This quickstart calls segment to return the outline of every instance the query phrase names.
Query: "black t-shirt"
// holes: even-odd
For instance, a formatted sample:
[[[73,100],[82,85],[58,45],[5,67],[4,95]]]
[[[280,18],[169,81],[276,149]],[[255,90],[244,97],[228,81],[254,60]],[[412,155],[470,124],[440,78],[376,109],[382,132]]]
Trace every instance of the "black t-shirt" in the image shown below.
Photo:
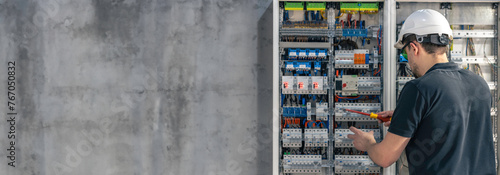
[[[409,82],[403,88],[388,131],[399,136],[411,138],[406,148],[410,174],[469,174],[473,175],[496,174],[491,119],[491,94],[488,86],[484,79],[468,70],[460,69],[456,63],[438,63],[428,70],[424,76]]]

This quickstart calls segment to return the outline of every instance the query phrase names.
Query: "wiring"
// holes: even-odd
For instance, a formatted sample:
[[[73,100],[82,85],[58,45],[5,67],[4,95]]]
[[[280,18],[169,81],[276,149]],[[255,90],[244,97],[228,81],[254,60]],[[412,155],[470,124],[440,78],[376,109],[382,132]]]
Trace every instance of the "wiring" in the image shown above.
[[[466,38],[466,56],[476,56],[475,46],[472,38]],[[470,70],[476,74],[484,78],[481,67],[479,64],[472,64],[472,70],[470,64],[467,64],[467,69]],[[491,64],[486,56],[485,52],[485,48],[483,49],[484,57],[489,64],[492,65],[494,64]],[[473,30],[475,26],[471,25],[467,25],[467,30]],[[466,27],[462,25],[461,28],[463,29]],[[484,46],[485,44],[485,43],[483,44]],[[486,42],[486,40],[484,41]]]
[[[377,67],[379,67],[378,71],[375,71],[373,75],[374,76],[379,76],[382,68],[382,66],[380,63],[379,66]]]
[[[285,49],[280,58],[281,98],[281,110],[282,114],[280,119],[282,132],[280,145],[282,160],[289,159],[301,160],[300,155],[314,155],[314,161],[319,155],[324,160],[331,159],[333,155],[331,149],[336,147],[333,135],[340,129],[346,129],[350,126],[355,126],[361,129],[369,128],[380,129],[376,121],[364,121],[350,118],[354,115],[336,116],[336,109],[343,109],[342,105],[358,108],[369,108],[370,112],[377,112],[372,109],[380,106],[380,91],[382,84],[381,79],[383,58],[380,54],[382,47],[382,31],[379,17],[364,12],[333,10],[333,15],[330,9],[325,11],[298,10],[290,13],[290,18],[284,18],[280,31],[285,35],[280,35],[280,42],[295,42],[293,47]],[[334,27],[336,31],[334,37],[324,36],[320,33],[309,36],[309,30],[306,34],[294,35],[298,30],[281,30],[281,28],[307,28],[321,28],[319,24],[329,24],[326,17],[335,22]],[[333,44],[333,47],[323,48],[310,48],[306,42],[320,42]],[[353,148],[341,149],[346,155],[361,155],[366,154]],[[299,165],[288,163],[289,167],[282,170],[291,170],[300,169]],[[364,8],[364,3],[353,3],[353,8],[358,4],[357,8]],[[298,15],[303,15],[304,21],[292,21],[303,17]],[[347,117],[336,121],[337,117]],[[318,67],[317,62],[321,62]],[[306,4],[310,2],[302,2]]]
[[[344,16],[344,13],[341,13],[341,15],[334,18],[340,18]],[[340,12],[339,11],[339,13],[340,13]]]
[[[483,55],[484,59],[488,62],[488,65],[489,63],[492,67],[493,70],[493,67],[498,67],[495,63],[489,62],[491,61],[487,58],[486,51],[486,44],[487,38],[483,39],[485,40],[483,44]]]

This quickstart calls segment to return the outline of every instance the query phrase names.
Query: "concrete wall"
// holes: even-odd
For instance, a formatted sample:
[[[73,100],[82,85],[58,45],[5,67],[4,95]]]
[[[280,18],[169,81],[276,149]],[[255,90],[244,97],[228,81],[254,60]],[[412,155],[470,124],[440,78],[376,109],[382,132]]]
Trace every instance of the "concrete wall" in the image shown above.
[[[251,174],[270,174],[272,166],[271,104],[272,98],[272,0],[202,0],[78,0],[0,0],[0,117],[0,174],[34,174],[38,175],[71,174],[102,174],[106,175],[141,174],[189,175],[200,174],[218,175]],[[7,69],[9,61],[15,61],[16,95],[16,110],[10,111],[7,107]],[[7,138],[10,128],[8,112],[17,112],[15,127],[16,140]],[[9,141],[15,141],[15,167],[8,166]]]

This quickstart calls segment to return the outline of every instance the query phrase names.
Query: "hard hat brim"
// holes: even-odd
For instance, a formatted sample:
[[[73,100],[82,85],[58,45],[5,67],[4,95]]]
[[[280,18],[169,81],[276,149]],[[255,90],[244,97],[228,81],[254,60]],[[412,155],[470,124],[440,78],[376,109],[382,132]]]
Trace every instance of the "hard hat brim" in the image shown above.
[[[404,45],[402,42],[401,38],[399,41],[398,39],[398,42],[393,46],[398,49],[402,49],[402,48]]]

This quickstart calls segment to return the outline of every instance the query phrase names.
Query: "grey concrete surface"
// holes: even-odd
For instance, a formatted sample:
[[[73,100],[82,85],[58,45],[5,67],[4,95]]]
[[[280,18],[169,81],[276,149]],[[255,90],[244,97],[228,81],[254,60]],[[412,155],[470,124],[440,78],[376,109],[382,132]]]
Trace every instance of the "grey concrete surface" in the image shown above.
[[[271,174],[272,164],[271,106],[272,96],[272,7],[271,0],[96,0],[0,0],[0,117],[0,174],[39,175],[75,174],[132,175],[198,175]],[[15,61],[16,94],[15,105],[17,113],[15,127],[16,140],[8,139],[10,127],[8,120],[7,69],[9,61]],[[15,141],[15,167],[8,166],[9,141]]]

